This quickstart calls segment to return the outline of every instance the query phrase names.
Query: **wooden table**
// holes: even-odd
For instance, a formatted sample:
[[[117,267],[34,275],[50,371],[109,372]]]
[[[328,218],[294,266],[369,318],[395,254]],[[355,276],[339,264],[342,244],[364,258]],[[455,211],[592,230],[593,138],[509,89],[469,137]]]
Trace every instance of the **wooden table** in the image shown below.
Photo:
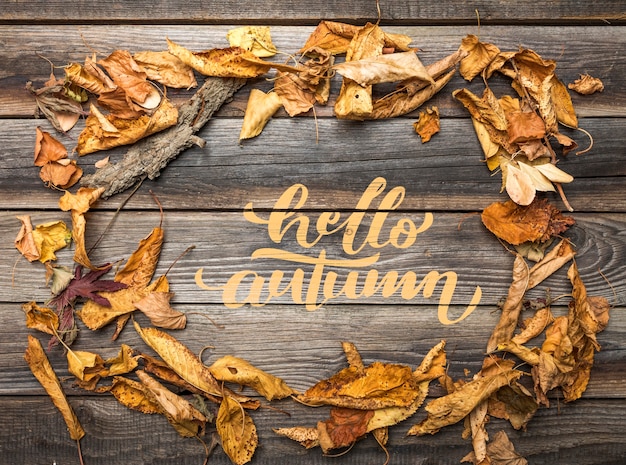
[[[190,313],[186,330],[171,333],[195,352],[212,345],[207,361],[233,353],[282,378],[299,392],[346,366],[341,341],[356,343],[366,364],[379,361],[417,366],[431,346],[446,339],[450,374],[454,379],[470,377],[480,369],[487,340],[498,318],[497,301],[507,293],[514,258],[482,224],[477,213],[494,201],[504,201],[499,175],[490,176],[466,111],[450,94],[463,86],[482,92],[482,82],[467,83],[458,75],[431,101],[441,112],[441,132],[422,145],[412,128],[418,112],[391,120],[360,122],[335,119],[331,104],[294,119],[281,110],[257,138],[239,143],[238,136],[250,89],[270,90],[273,84],[263,78],[250,80],[199,133],[208,144],[185,151],[153,181],[146,181],[116,215],[129,192],[99,201],[88,214],[87,245],[99,244],[89,253],[93,263],[123,262],[161,219],[152,191],[163,207],[165,239],[156,275],[167,272],[176,309]],[[589,294],[607,297],[612,305],[610,325],[597,337],[601,346],[583,399],[565,404],[554,391],[550,408],[541,408],[524,431],[515,431],[503,420],[492,419],[488,431],[505,430],[519,452],[532,464],[617,464],[626,461],[626,266],[626,177],[625,6],[622,1],[576,2],[465,2],[447,0],[435,2],[380,2],[383,29],[409,35],[426,65],[456,50],[465,34],[475,34],[507,51],[526,46],[557,63],[557,75],[567,84],[586,72],[603,80],[605,91],[589,96],[571,95],[582,126],[593,135],[594,147],[583,156],[570,155],[559,164],[576,179],[565,188],[577,224],[565,234],[578,251],[576,260]],[[60,219],[70,223],[69,214],[58,209],[59,192],[43,187],[32,161],[36,127],[55,132],[46,119],[34,119],[35,101],[24,86],[30,80],[38,88],[49,78],[49,61],[59,68],[96,51],[101,58],[116,50],[164,50],[166,37],[193,50],[227,46],[226,32],[236,25],[271,25],[272,40],[283,53],[295,54],[321,19],[363,24],[377,19],[375,2],[308,2],[82,2],[80,7],[60,2],[0,2],[0,232],[4,240],[0,246],[0,413],[0,464],[78,464],[76,444],[69,439],[65,423],[23,360],[28,334],[45,337],[26,327],[21,305],[29,300],[43,304],[50,296],[43,265],[23,260],[12,244],[20,225],[15,216],[30,215],[34,224]],[[252,304],[226,305],[221,292],[201,289],[194,278],[201,267],[205,284],[220,287],[238,273],[251,270],[240,290],[246,295],[252,275],[267,280],[275,270],[285,271],[286,280],[299,265],[305,271],[304,293],[313,267],[273,258],[251,258],[258,250],[271,247],[316,258],[353,259],[380,254],[377,260],[355,271],[414,273],[418,280],[432,271],[456,273],[458,279],[449,312],[438,314],[440,289],[406,299],[398,292],[357,298],[337,297],[320,304],[322,292],[306,306],[291,292]],[[196,440],[181,438],[161,416],[147,416],[124,408],[110,395],[93,394],[73,387],[62,350],[58,346],[47,353],[87,434],[81,442],[85,464],[201,464],[205,451]],[[311,219],[310,241],[317,218],[324,212],[340,212],[343,218],[359,209],[358,200],[377,177],[386,180],[385,192],[404,189],[402,204],[388,215],[379,241],[384,244],[389,228],[404,219],[419,225],[432,214],[433,224],[407,249],[385,246],[349,256],[342,248],[342,233],[331,234],[309,249],[297,245],[293,228],[277,243],[271,240],[266,226],[246,220],[242,211],[249,202],[258,216],[266,219],[283,191],[300,182],[309,192],[300,214]],[[261,442],[252,462],[258,464],[385,463],[385,455],[371,436],[361,441],[348,453],[334,460],[273,433],[272,428],[299,425],[313,426],[329,412],[284,400],[252,413]],[[461,438],[462,424],[450,426],[433,436],[405,437],[407,429],[425,416],[423,408],[413,418],[390,429],[390,464],[454,464],[472,449],[470,441]],[[113,343],[111,326],[92,333],[79,322],[80,334],[73,348],[113,356],[122,342],[145,352],[149,350],[130,326]],[[571,293],[564,268],[528,295],[536,297]],[[442,324],[460,317],[479,285],[482,291],[479,307],[459,323]],[[365,208],[368,214],[356,236],[366,232],[382,196]],[[56,135],[71,150],[83,122],[67,135]],[[170,98],[179,105],[192,95],[193,91],[171,91]],[[100,153],[77,159],[89,174]],[[508,93],[508,81],[496,79],[491,88],[498,94]],[[58,263],[71,266],[73,249],[59,252]],[[218,446],[209,463],[231,463]],[[583,148],[589,143],[582,133],[569,131]],[[342,283],[350,269],[339,267],[333,269]],[[110,150],[111,160],[120,160],[125,149]],[[430,395],[442,396],[443,390],[433,381]],[[553,305],[556,314],[566,311],[561,300]],[[558,195],[549,194],[550,201],[564,209]],[[339,78],[333,80],[333,99],[339,88]],[[224,328],[219,329],[200,314],[207,315]]]

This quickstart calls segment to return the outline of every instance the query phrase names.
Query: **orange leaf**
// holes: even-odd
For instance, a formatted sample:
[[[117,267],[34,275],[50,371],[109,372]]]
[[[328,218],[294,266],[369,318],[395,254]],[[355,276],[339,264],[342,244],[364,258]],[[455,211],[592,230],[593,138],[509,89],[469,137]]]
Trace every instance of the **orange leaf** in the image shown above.
[[[57,161],[67,157],[67,150],[63,144],[48,133],[49,132],[43,131],[38,126],[36,129],[36,136],[34,158],[34,165],[42,167],[49,162]]]
[[[419,120],[413,125],[416,133],[419,134],[422,143],[428,142],[434,134],[438,133],[440,129],[439,112],[438,107],[434,106],[427,109],[419,114]]]

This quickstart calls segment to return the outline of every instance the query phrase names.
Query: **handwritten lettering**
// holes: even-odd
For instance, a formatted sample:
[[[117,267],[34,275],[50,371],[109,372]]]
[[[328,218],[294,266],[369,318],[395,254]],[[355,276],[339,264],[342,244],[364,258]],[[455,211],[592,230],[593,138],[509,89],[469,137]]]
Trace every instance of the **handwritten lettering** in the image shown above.
[[[343,253],[353,258],[329,258],[326,249],[321,249],[316,255],[297,253],[279,248],[260,248],[251,253],[251,260],[271,260],[280,263],[294,263],[297,267],[288,274],[277,268],[267,278],[252,270],[243,270],[233,274],[224,285],[212,286],[205,283],[202,268],[197,271],[195,281],[199,287],[208,291],[221,292],[224,305],[229,308],[237,308],[247,305],[255,307],[262,306],[282,297],[290,297],[292,302],[313,311],[330,301],[342,297],[352,300],[370,298],[378,293],[385,299],[397,295],[408,302],[420,295],[427,299],[432,297],[440,287],[438,317],[441,323],[447,325],[457,323],[468,317],[479,304],[482,293],[480,287],[476,287],[470,302],[458,318],[452,319],[449,314],[458,279],[454,271],[430,271],[420,278],[413,270],[401,274],[394,270],[383,273],[372,267],[380,260],[381,252],[372,252],[388,247],[407,249],[415,244],[418,235],[428,230],[434,222],[433,213],[426,213],[421,224],[417,225],[411,218],[402,217],[393,224],[386,225],[391,213],[399,208],[405,197],[404,187],[394,187],[384,194],[387,184],[385,179],[379,177],[373,180],[364,192],[351,213],[322,212],[315,221],[302,211],[308,198],[308,190],[303,184],[295,184],[283,192],[266,218],[255,213],[251,202],[245,206],[243,217],[251,223],[265,226],[270,241],[281,245],[288,233],[293,235],[298,245],[306,250],[314,248],[325,237],[340,233]],[[368,224],[363,222],[367,213],[372,217]],[[367,256],[355,257],[367,251],[371,254]],[[341,275],[333,269],[346,270]]]

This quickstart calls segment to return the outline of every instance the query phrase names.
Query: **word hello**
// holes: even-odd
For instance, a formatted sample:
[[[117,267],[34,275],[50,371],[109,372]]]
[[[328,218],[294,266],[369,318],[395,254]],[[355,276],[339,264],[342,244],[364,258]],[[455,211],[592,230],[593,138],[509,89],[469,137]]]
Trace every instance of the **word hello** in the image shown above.
[[[404,300],[415,299],[420,293],[427,299],[432,297],[438,285],[441,284],[437,317],[443,325],[456,323],[468,317],[480,302],[482,290],[477,286],[471,300],[460,317],[450,320],[448,313],[457,284],[457,274],[452,271],[443,272],[431,271],[421,278],[412,270],[401,274],[393,270],[382,273],[373,267],[381,257],[380,250],[385,248],[408,249],[417,242],[417,236],[430,229],[434,220],[432,213],[427,213],[419,226],[411,218],[402,217],[394,224],[387,224],[390,213],[399,208],[405,196],[404,187],[394,187],[383,195],[387,184],[385,179],[380,177],[373,180],[364,192],[351,213],[322,212],[315,221],[302,211],[308,196],[308,189],[302,184],[291,185],[279,198],[266,219],[253,212],[251,201],[246,206],[243,213],[245,219],[251,223],[265,226],[270,240],[280,246],[288,233],[293,234],[298,245],[303,249],[313,251],[323,238],[333,235],[341,235],[341,246],[344,253],[351,258],[332,258],[327,256],[327,249],[321,248],[316,254],[299,253],[279,248],[263,248],[253,251],[251,258],[293,263],[297,266],[288,276],[280,269],[274,270],[268,278],[252,270],[245,270],[235,273],[223,286],[209,286],[203,281],[203,268],[196,271],[195,283],[204,290],[222,292],[222,300],[227,307],[236,308],[246,305],[263,306],[274,299],[290,294],[293,303],[303,305],[309,310],[316,310],[329,301],[341,297],[354,300],[371,297],[378,292],[385,299],[397,294]],[[346,269],[341,278],[339,273],[328,268]],[[373,218],[366,225],[363,221],[368,213]],[[375,207],[374,201],[380,198]]]

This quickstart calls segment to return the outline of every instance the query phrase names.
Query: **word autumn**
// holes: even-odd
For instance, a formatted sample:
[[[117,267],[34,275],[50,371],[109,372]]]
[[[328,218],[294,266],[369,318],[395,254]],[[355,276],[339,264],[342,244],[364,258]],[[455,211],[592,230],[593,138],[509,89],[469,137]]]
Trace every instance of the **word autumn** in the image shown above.
[[[327,249],[321,248],[316,254],[298,253],[280,248],[260,248],[251,253],[251,259],[294,263],[297,267],[288,275],[278,268],[267,278],[252,270],[243,270],[232,275],[223,286],[208,286],[203,279],[203,267],[196,272],[195,281],[200,288],[210,291],[221,291],[223,304],[229,308],[238,308],[245,305],[264,306],[273,299],[290,294],[294,303],[303,305],[309,310],[316,310],[329,301],[343,296],[352,300],[370,297],[379,292],[385,299],[397,294],[404,300],[410,300],[422,293],[424,298],[431,298],[440,283],[438,318],[443,325],[456,323],[468,317],[480,302],[482,290],[477,286],[470,302],[461,316],[453,320],[449,318],[448,312],[457,284],[457,274],[451,270],[441,273],[431,270],[420,280],[415,272],[407,271],[403,275],[393,270],[383,274],[373,267],[381,257],[380,250],[385,248],[408,249],[415,244],[418,235],[428,230],[433,224],[433,213],[426,213],[420,226],[405,216],[392,225],[387,224],[390,213],[399,208],[405,196],[404,187],[395,187],[383,195],[387,184],[385,179],[379,177],[373,180],[364,192],[352,213],[322,212],[315,222],[302,211],[308,196],[308,190],[303,184],[295,184],[283,192],[266,219],[253,212],[251,201],[246,206],[243,213],[245,219],[254,224],[265,226],[270,240],[280,246],[288,234],[294,235],[298,246],[307,251],[314,251],[323,238],[334,235],[341,235],[341,247],[345,255],[354,258],[332,258],[327,256]],[[363,223],[367,213],[374,216],[368,224]],[[341,274],[328,268],[347,270],[340,281]],[[380,203],[374,208],[374,202],[378,198]]]

